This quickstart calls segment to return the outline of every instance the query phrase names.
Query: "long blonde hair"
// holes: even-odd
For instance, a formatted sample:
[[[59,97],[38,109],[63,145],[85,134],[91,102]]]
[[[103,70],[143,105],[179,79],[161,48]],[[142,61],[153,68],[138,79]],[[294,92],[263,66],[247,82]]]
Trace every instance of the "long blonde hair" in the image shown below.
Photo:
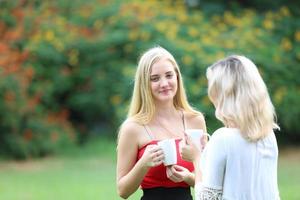
[[[127,117],[131,119],[140,124],[148,124],[151,120],[155,112],[155,106],[150,86],[150,79],[151,69],[154,63],[164,58],[170,61],[174,67],[177,77],[178,87],[173,103],[176,109],[182,109],[189,112],[193,113],[196,115],[201,113],[192,108],[188,103],[181,75],[180,70],[177,63],[172,55],[165,49],[159,46],[157,46],[146,51],[141,57],[139,61],[135,76],[134,88],[129,110]]]
[[[218,61],[207,69],[208,87],[208,93],[209,97],[216,107],[215,116],[226,126],[230,126],[232,123],[240,129],[243,136],[250,141],[256,141],[265,137],[274,129],[279,129],[279,127],[276,123],[276,116],[274,108],[268,93],[267,88],[257,68],[253,62],[244,56],[233,55]]]

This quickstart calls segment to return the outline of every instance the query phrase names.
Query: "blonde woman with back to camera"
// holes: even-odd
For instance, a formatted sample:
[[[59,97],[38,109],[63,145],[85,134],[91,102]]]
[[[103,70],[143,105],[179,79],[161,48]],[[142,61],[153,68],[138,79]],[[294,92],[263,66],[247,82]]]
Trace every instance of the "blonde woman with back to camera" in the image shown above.
[[[195,194],[196,200],[210,199],[242,200],[280,200],[277,182],[277,171],[278,149],[276,140],[273,129],[279,129],[278,125],[275,123],[276,115],[265,84],[257,68],[253,62],[244,56],[233,55],[219,61],[214,64],[207,69],[208,89],[208,94],[211,101],[214,105],[216,118],[222,122],[224,127],[215,131],[203,152],[198,151],[193,144],[188,136],[186,135],[187,145],[183,146],[181,152],[183,159],[194,161],[196,178]]]
[[[180,142],[184,137],[185,128],[202,129],[206,132],[206,127],[203,115],[199,112],[195,110],[188,104],[179,67],[174,58],[167,50],[161,47],[154,47],[145,52],[140,59],[138,65],[135,77],[134,88],[131,102],[127,119],[122,124],[119,132],[117,152],[117,189],[120,196],[125,199],[131,195],[141,186],[143,193],[142,200],[192,200],[190,186],[194,186],[194,167],[192,162],[184,161],[180,156],[178,148]],[[162,149],[156,144],[160,141],[166,139],[175,139],[177,155],[177,163],[167,167],[163,165],[164,155]]]

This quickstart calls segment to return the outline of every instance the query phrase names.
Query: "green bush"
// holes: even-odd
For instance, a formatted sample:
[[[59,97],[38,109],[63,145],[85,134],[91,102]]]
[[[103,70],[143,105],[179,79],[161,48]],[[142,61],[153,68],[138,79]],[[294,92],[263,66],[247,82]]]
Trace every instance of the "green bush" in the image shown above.
[[[288,7],[282,7],[278,10],[259,13],[250,9],[237,8],[234,12],[223,10],[213,14],[200,10],[188,10],[182,1],[98,1],[94,0],[84,1],[66,1],[60,0],[42,2],[28,1],[23,4],[10,4],[2,8],[0,27],[5,33],[0,36],[0,51],[5,52],[5,56],[0,57],[1,74],[0,87],[1,103],[0,110],[1,152],[17,157],[38,156],[53,152],[59,146],[76,142],[83,142],[91,133],[99,134],[116,133],[119,125],[125,117],[132,91],[134,74],[139,56],[145,50],[156,45],[161,45],[173,53],[181,68],[189,99],[193,106],[205,113],[209,133],[221,125],[214,117],[214,108],[207,98],[205,68],[222,57],[234,53],[246,55],[256,63],[266,82],[277,111],[280,125],[289,138],[300,138],[298,122],[300,110],[299,104],[299,75],[300,45],[299,16],[293,15]]]

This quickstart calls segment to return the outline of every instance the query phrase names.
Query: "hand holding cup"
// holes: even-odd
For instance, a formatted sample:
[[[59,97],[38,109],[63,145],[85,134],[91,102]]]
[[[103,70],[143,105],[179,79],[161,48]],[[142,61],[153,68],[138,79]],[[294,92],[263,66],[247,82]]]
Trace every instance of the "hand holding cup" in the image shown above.
[[[163,163],[164,158],[164,154],[162,149],[157,145],[148,145],[146,148],[142,157],[142,159],[147,167],[154,167],[159,165]]]
[[[185,132],[185,137],[184,141],[185,141],[182,145],[181,143],[180,152],[182,159],[192,162],[193,161],[198,157],[200,156],[202,151],[205,146],[206,142],[206,138],[205,135],[208,135],[209,138],[209,135],[205,133],[204,133],[202,129],[187,129]]]

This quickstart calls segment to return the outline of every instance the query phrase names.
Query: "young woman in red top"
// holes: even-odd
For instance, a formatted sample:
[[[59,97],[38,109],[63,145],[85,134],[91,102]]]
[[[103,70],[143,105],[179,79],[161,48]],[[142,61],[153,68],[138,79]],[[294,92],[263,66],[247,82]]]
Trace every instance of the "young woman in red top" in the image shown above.
[[[132,194],[141,186],[143,193],[142,200],[147,200],[151,199],[160,200],[193,200],[190,191],[190,186],[194,186],[194,168],[192,163],[182,160],[178,151],[179,143],[184,137],[184,129],[203,129],[206,133],[206,127],[203,115],[191,107],[187,101],[180,70],[174,58],[168,51],[161,47],[154,47],[145,52],[140,59],[136,73],[133,93],[128,115],[128,117],[121,126],[118,139],[117,158],[117,188],[119,196],[125,199]],[[177,164],[166,167],[163,164],[164,155],[162,149],[156,144],[159,140],[174,138],[176,142],[177,154]]]

